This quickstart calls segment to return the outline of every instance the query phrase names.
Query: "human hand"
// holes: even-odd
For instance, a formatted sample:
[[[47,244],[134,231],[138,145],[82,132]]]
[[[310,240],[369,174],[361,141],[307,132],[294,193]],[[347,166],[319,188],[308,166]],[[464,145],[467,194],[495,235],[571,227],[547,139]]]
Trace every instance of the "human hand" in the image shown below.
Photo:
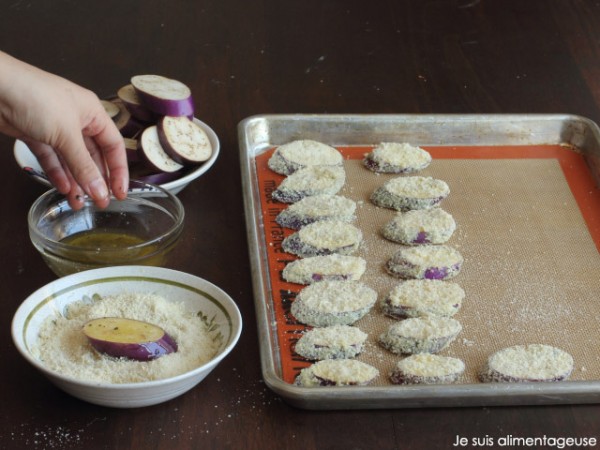
[[[118,200],[126,197],[129,181],[129,176],[125,149],[122,137],[95,94],[65,79],[41,70],[0,52],[0,132],[25,141],[48,177],[58,191],[66,195],[71,206],[78,210],[83,204],[84,194],[90,196],[99,207],[106,207],[110,199],[109,189]]]

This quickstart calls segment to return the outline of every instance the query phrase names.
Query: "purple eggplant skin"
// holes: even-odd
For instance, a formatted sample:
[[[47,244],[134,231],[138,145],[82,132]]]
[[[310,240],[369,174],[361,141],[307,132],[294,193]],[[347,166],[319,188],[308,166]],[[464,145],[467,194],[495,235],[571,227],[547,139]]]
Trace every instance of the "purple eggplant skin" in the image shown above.
[[[381,164],[368,157],[363,159],[365,167],[374,172],[386,173],[391,174],[407,174],[411,173],[416,172],[423,167],[411,167],[401,168],[388,164]]]
[[[351,274],[341,274],[325,275],[317,273],[313,273],[315,274],[312,274],[311,279],[316,282],[325,280],[329,280],[336,281],[336,280],[343,281],[348,280],[351,278]]]
[[[153,123],[157,120],[157,116],[151,111],[142,105],[138,104],[124,102],[125,106],[133,118],[144,123]]]
[[[134,118],[142,122],[153,123],[160,117],[142,104],[140,98],[132,84],[129,84],[122,87],[118,90],[117,95],[125,107]]]
[[[163,116],[186,116],[191,119],[194,117],[194,104],[190,89],[182,83],[178,81],[155,75],[137,75],[131,78],[131,83],[139,97],[141,103],[150,110],[156,114]],[[170,89],[173,94],[170,97],[168,93]],[[156,88],[156,84],[160,84],[160,89]]]
[[[315,220],[309,219],[304,220],[300,220],[295,218],[288,218],[277,216],[276,218],[276,222],[283,227],[289,228],[291,229],[298,230],[304,226],[308,225],[315,222]]]
[[[160,143],[165,151],[173,160],[182,165],[198,165],[203,163],[209,159],[212,153],[212,147],[204,131],[201,127],[192,120],[186,117],[180,117],[164,116],[157,121],[157,131]],[[182,142],[172,140],[173,134],[181,138],[181,126],[193,134],[186,134],[187,138],[183,144],[184,149],[181,148]],[[189,151],[190,147],[194,149],[193,153]]]
[[[299,201],[310,194],[308,192],[300,191],[291,191],[287,192],[277,189],[272,192],[272,198],[282,203],[294,203]]]
[[[177,344],[171,336],[165,333],[162,338],[156,341],[141,343],[119,343],[106,341],[88,337],[90,344],[99,352],[113,357],[129,359],[139,361],[150,361],[158,358],[164,355],[176,352],[178,348]]]
[[[135,138],[141,131],[147,127],[147,124],[138,120],[131,116],[131,114],[126,108],[122,101],[116,102],[115,100],[115,104],[122,110],[120,112],[113,120],[115,124],[121,135],[125,138]]]
[[[126,146],[126,155],[128,163],[133,164],[141,161],[140,155],[136,145],[136,148],[127,148]]]
[[[513,383],[518,382],[531,382],[535,383],[552,382],[559,382],[568,379],[571,374],[571,372],[562,373],[552,377],[543,379],[535,378],[520,378],[504,374],[494,370],[489,370],[486,365],[486,370],[479,374],[480,381],[485,382]]]
[[[154,173],[138,177],[139,180],[149,184],[160,185],[173,181],[177,179],[182,176],[182,171],[177,171],[175,172],[164,172]]]
[[[448,277],[449,272],[449,268],[447,267],[431,267],[426,270],[424,274],[424,278],[426,279],[439,280],[443,280]]]
[[[125,146],[127,159],[128,163],[135,163],[140,161],[141,159],[138,148],[138,143],[136,139],[128,138],[123,138]]]
[[[455,264],[450,267],[433,267],[429,268],[425,271],[424,278],[429,279],[433,279],[444,280],[448,278],[452,277],[458,273],[461,268],[461,264]]]
[[[388,273],[393,276],[399,278],[420,278],[438,280],[444,280],[449,279],[457,275],[460,271],[462,267],[462,263],[456,263],[449,267],[427,267],[421,275],[416,275],[413,273],[416,266],[415,265],[403,260],[393,260],[393,258],[386,263],[385,267]]]
[[[428,233],[424,231],[420,231],[416,237],[411,243],[414,244],[427,244],[431,243]]]
[[[183,166],[171,159],[161,146],[157,136],[157,126],[155,125],[145,129],[140,137],[138,141],[138,149],[139,153],[142,158],[145,165],[150,171],[156,173],[163,172],[168,173],[177,172],[183,168]],[[170,170],[165,170],[167,168]]]
[[[325,256],[333,254],[350,254],[355,247],[354,245],[350,245],[332,249],[313,247],[302,242],[298,234],[292,234],[283,241],[283,250],[301,257],[320,256]]]
[[[149,109],[155,113],[162,116],[184,116],[193,119],[194,115],[194,106],[192,97],[182,100],[171,100],[158,97],[148,94],[142,94],[141,97],[144,105]]]

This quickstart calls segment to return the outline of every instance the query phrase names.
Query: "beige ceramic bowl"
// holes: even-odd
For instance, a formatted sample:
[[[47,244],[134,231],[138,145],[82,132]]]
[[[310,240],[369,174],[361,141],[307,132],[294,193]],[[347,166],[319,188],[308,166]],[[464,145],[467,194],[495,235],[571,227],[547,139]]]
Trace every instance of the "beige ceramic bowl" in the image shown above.
[[[183,394],[196,386],[230,353],[238,341],[242,327],[242,319],[236,304],[223,290],[205,280],[190,274],[163,268],[142,266],[123,266],[98,269],[78,273],[55,280],[32,294],[20,305],[12,321],[12,338],[18,350],[26,360],[58,387],[73,396],[91,403],[110,407],[129,408],[153,405],[172,399]],[[218,353],[209,361],[183,374],[165,379],[142,382],[120,384],[93,382],[73,378],[47,368],[42,361],[34,356],[32,350],[36,345],[41,325],[46,320],[64,312],[70,303],[95,295],[116,295],[123,292],[148,293],[157,294],[170,301],[182,302],[189,311],[200,312],[202,317],[210,318],[210,331],[212,338],[218,342]]]

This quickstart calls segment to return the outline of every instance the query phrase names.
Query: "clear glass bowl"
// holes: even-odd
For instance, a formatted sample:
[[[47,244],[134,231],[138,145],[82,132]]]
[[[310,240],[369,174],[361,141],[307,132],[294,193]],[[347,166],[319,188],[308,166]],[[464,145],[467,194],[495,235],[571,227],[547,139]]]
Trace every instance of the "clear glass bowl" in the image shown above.
[[[38,198],[31,207],[28,216],[29,233],[32,242],[52,271],[60,276],[95,268],[124,265],[137,265],[164,266],[171,251],[176,245],[183,229],[184,207],[176,196],[163,188],[132,179],[127,199],[123,200],[112,199],[108,207],[100,209],[90,200],[85,200],[83,208],[74,211],[64,196],[54,189],[47,192]]]

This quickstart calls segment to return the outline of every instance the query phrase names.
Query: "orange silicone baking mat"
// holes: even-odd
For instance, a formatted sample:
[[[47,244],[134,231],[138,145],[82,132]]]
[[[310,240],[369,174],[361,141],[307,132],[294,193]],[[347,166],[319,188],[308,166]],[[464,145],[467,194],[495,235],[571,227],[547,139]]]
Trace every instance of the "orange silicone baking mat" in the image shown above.
[[[459,383],[478,383],[478,373],[490,354],[504,347],[518,344],[541,343],[558,346],[573,355],[576,364],[571,380],[600,380],[600,358],[585,350],[595,345],[600,327],[600,192],[583,157],[572,148],[558,145],[528,145],[524,146],[455,146],[423,147],[434,157],[431,165],[418,174],[442,179],[449,184],[452,193],[440,204],[457,221],[457,229],[448,243],[460,251],[465,260],[461,273],[451,281],[460,284],[467,294],[462,307],[454,318],[461,322],[464,330],[442,354],[462,358],[467,368]],[[292,384],[299,370],[311,364],[294,353],[294,344],[307,328],[290,314],[290,305],[303,286],[283,281],[281,272],[285,264],[297,258],[282,251],[281,242],[294,231],[276,224],[275,217],[289,205],[272,200],[271,193],[285,177],[270,171],[267,164],[274,148],[255,157],[256,169],[267,248],[270,291],[280,355],[283,380]],[[361,281],[376,290],[380,300],[396,284],[402,281],[389,276],[383,268],[385,261],[402,246],[382,238],[379,231],[394,215],[396,211],[375,207],[369,200],[370,193],[387,180],[398,175],[377,174],[363,167],[362,158],[373,147],[336,147],[345,156],[346,183],[340,194],[357,201],[357,225],[363,233],[364,240],[357,255],[366,258],[367,270]],[[377,346],[377,337],[394,321],[381,313],[377,304],[369,314],[354,324],[370,335],[364,350],[358,359],[378,367],[380,374],[373,385],[390,385],[387,375],[400,358]]]

